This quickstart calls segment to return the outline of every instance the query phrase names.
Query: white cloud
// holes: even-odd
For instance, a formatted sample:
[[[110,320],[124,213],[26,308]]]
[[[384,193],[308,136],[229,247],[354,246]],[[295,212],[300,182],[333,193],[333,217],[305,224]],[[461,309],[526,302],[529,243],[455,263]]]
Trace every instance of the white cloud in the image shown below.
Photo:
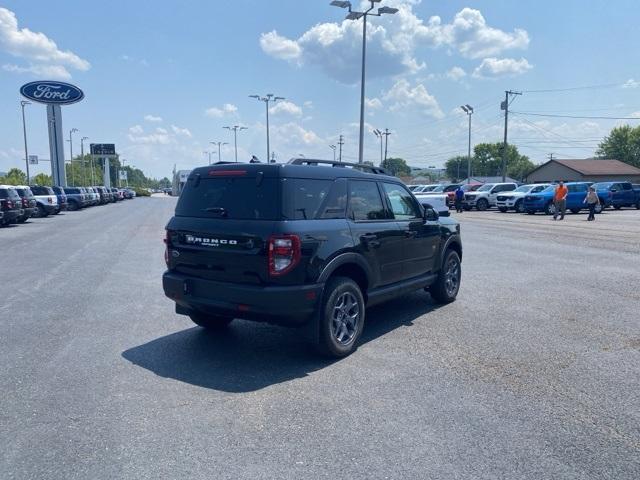
[[[497,54],[510,49],[525,49],[529,43],[528,33],[520,28],[509,33],[489,26],[480,11],[466,7],[458,12],[451,23],[443,24],[439,16],[430,17],[426,22],[413,13],[413,6],[420,2],[409,0],[393,0],[388,3],[400,9],[396,15],[383,17],[380,21],[371,23],[367,35],[368,57],[368,77],[392,76],[402,73],[414,73],[424,68],[425,64],[416,57],[416,49],[424,46],[433,48],[446,47],[451,51],[457,51],[465,58],[478,58]],[[274,31],[260,35],[260,45],[265,53],[275,58],[288,61],[296,65],[316,65],[323,69],[327,75],[344,83],[354,83],[359,79],[362,29],[361,22],[345,20],[339,23],[318,23],[296,39],[288,39]]]
[[[133,135],[139,135],[143,133],[144,131],[141,125],[135,125],[129,128],[129,133]]]
[[[270,109],[270,113],[275,115],[280,114],[286,114],[294,116],[301,116],[303,112],[299,106],[292,102],[284,100],[286,101],[281,101],[274,104]]]
[[[382,103],[380,99],[375,97],[373,98],[366,98],[365,101],[365,105],[367,109],[375,110],[378,109],[382,108]]]
[[[235,105],[227,103],[220,108],[215,107],[211,107],[205,110],[205,115],[209,117],[216,118],[221,118],[227,115],[231,115],[236,113],[238,109]]]
[[[3,66],[4,70],[19,73],[32,73],[36,75],[46,75],[64,79],[72,77],[67,68],[83,71],[90,69],[90,63],[69,50],[64,51],[59,49],[56,43],[41,32],[34,32],[26,28],[18,28],[18,22],[15,13],[5,8],[0,8],[0,50],[4,51],[17,58],[23,58],[29,61],[29,66],[23,67],[12,65]]]
[[[276,30],[267,33],[263,33],[260,38],[260,45],[264,52],[273,57],[284,60],[297,60],[301,56],[302,50],[296,41],[291,40],[278,34]]]
[[[454,81],[458,81],[465,77],[467,75],[466,74],[465,70],[460,67],[456,66],[454,66],[446,73],[446,77]]]
[[[167,129],[161,127],[157,127],[155,131],[158,133],[163,135],[168,134],[168,130],[165,130]]]
[[[640,81],[635,80],[633,79],[629,79],[623,84],[623,88],[636,88],[640,87]]]
[[[191,132],[186,128],[182,128],[174,125],[170,125],[173,131],[176,135],[191,138],[192,136]]]
[[[303,103],[303,106],[306,108],[313,108],[313,102],[309,100]]]
[[[633,112],[628,116],[636,118],[640,118],[640,111],[635,111],[637,112]]]
[[[152,115],[150,114],[148,114],[144,116],[144,120],[148,122],[157,123],[163,122],[161,121],[163,120],[161,117]]]
[[[23,67],[13,64],[5,64],[1,67],[6,71],[14,73],[30,73],[36,76],[54,79],[67,80],[71,79],[71,75],[65,67],[58,65],[31,65],[28,67]]]
[[[386,100],[393,103],[388,110],[394,111],[407,108],[417,108],[421,113],[429,115],[436,118],[442,118],[444,115],[438,104],[437,100],[427,90],[423,84],[419,83],[412,87],[410,83],[404,79],[399,79],[393,86],[383,97]]]
[[[522,74],[533,68],[533,67],[524,57],[519,60],[508,58],[504,58],[500,59],[493,57],[485,58],[478,67],[474,70],[473,75],[476,78],[487,78],[503,76],[514,76]]]
[[[275,142],[274,144],[281,144],[285,146],[306,147],[318,145],[322,143],[321,139],[314,131],[306,129],[300,125],[294,122],[291,122],[273,127]]]

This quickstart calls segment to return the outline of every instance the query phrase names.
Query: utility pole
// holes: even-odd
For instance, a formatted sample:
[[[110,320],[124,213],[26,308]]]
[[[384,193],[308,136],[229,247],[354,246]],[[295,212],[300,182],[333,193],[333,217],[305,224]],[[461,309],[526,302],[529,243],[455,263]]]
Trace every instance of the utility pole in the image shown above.
[[[22,110],[23,130],[24,141],[25,155],[26,173],[27,177],[27,185],[31,184],[30,183],[29,163],[28,159],[27,136],[26,131],[25,110],[25,106],[32,103],[24,100],[20,102]]]
[[[274,150],[271,155],[271,159],[270,163],[276,163],[276,159],[275,152]]]
[[[385,136],[385,143],[384,158],[385,162],[387,158],[388,140],[389,135],[391,135],[391,132],[389,132],[388,128],[385,128],[385,132],[381,133]]]
[[[553,156],[554,158],[554,153],[550,153],[549,152],[548,157],[550,161],[554,159]]]
[[[333,160],[335,163],[336,159],[336,145],[329,145],[333,152]]]
[[[467,183],[470,184],[471,172],[471,117],[474,112],[474,108],[468,104],[459,107],[468,115],[468,148],[467,171]]]
[[[505,91],[505,99],[500,108],[505,111],[504,136],[502,166],[502,181],[505,183],[506,179],[507,157],[508,119],[509,104],[510,96],[522,95],[522,93],[509,90]]]
[[[342,133],[339,137],[339,143],[338,141],[339,149],[339,162],[342,163],[342,148],[344,144],[344,141]]]
[[[242,126],[234,125],[233,127],[229,126],[226,126],[222,128],[227,129],[234,132],[234,138],[235,158],[235,163],[238,163],[237,150],[237,132],[240,130],[245,130],[248,128]]]
[[[73,167],[73,153],[72,134],[79,131],[75,128],[72,128],[69,133],[70,151],[70,166],[72,174],[72,182],[74,186],[76,186],[75,181],[75,173]]]

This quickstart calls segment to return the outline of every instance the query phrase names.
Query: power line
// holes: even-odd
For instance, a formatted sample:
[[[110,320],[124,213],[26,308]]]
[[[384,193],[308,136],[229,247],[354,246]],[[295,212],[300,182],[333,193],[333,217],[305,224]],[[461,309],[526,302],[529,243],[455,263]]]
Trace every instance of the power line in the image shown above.
[[[530,116],[550,117],[561,118],[584,119],[590,119],[613,120],[640,120],[640,117],[619,117],[597,116],[578,116],[572,115],[550,114],[546,114],[530,112],[522,112],[510,111],[510,113],[519,115]]]
[[[561,92],[581,90],[595,89],[604,88],[609,88],[623,86],[625,83],[612,83],[610,84],[605,84],[584,86],[570,87],[566,88],[550,89],[528,90],[523,90],[523,93],[540,93]]]

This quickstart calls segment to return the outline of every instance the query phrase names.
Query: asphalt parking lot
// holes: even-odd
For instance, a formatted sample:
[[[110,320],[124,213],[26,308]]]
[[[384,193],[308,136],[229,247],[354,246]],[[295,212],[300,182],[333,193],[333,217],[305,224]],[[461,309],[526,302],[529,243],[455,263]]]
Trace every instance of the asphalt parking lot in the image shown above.
[[[546,217],[471,211],[461,214],[464,249],[462,286],[457,302],[437,308],[426,293],[417,293],[370,310],[362,346],[351,356],[338,362],[319,359],[295,331],[240,321],[220,336],[208,334],[173,312],[172,303],[162,295],[163,229],[176,200],[154,196],[39,220],[0,230],[2,287],[0,295],[0,477],[10,479],[306,478],[475,479],[640,479],[640,291],[640,211],[630,210],[601,214],[593,224],[583,215],[568,215],[562,223]]]

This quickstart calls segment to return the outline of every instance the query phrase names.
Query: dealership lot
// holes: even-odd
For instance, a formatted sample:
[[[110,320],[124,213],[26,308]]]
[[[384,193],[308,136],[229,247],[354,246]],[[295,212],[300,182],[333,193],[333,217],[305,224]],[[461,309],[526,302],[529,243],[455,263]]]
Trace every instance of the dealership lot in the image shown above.
[[[609,211],[586,223],[586,214],[568,215],[561,223],[546,217],[494,212],[466,212],[460,215],[464,249],[462,286],[457,302],[437,308],[426,294],[418,293],[369,310],[363,343],[353,355],[340,361],[321,360],[296,331],[239,321],[224,335],[207,334],[173,312],[172,302],[163,296],[160,278],[163,271],[163,228],[175,205],[174,197],[154,197],[137,199],[134,209],[119,204],[100,212],[93,209],[32,221],[0,231],[5,245],[22,247],[0,255],[0,272],[12,285],[0,294],[0,392],[0,464],[5,478],[497,478],[632,479],[640,477],[640,336],[637,307],[640,302],[640,211]]]

